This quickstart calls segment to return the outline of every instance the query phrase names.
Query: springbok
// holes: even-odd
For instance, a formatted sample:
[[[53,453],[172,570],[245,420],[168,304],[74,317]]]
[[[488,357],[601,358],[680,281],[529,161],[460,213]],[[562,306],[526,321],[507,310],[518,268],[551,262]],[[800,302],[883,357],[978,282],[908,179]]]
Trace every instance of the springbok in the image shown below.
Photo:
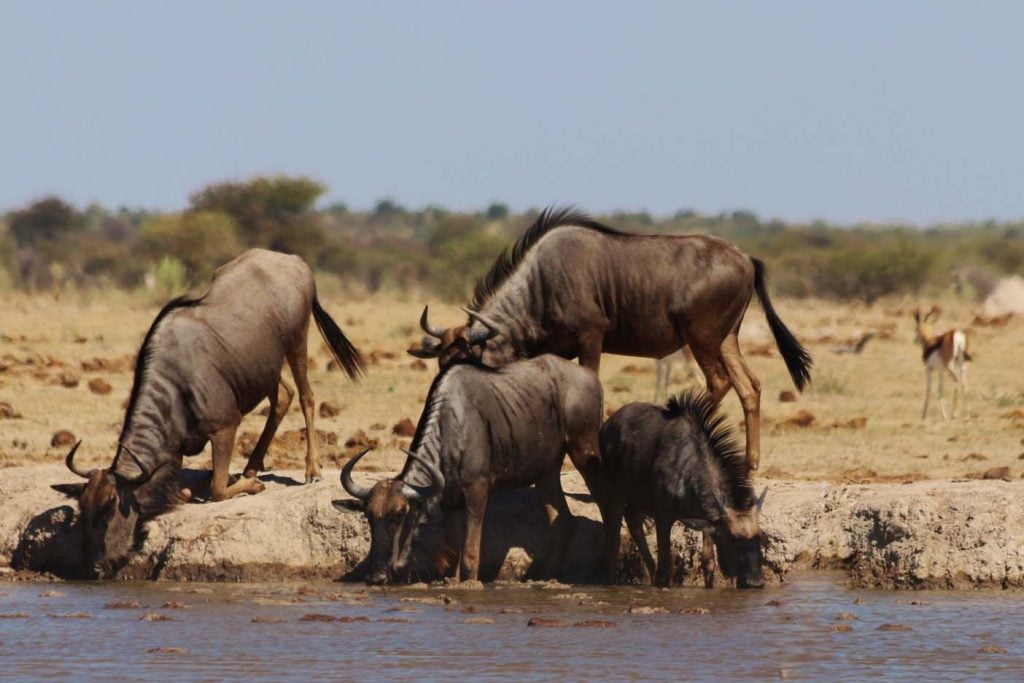
[[[963,407],[966,415],[966,362],[972,360],[968,348],[968,337],[964,331],[956,328],[946,330],[940,334],[933,334],[930,323],[937,319],[942,310],[935,305],[923,316],[919,308],[914,311],[915,329],[915,343],[921,344],[926,372],[926,387],[922,419],[926,419],[931,395],[933,372],[938,371],[939,389],[939,398],[943,419],[950,419],[944,396],[944,378],[947,372],[955,381],[952,417],[956,418],[958,405]]]

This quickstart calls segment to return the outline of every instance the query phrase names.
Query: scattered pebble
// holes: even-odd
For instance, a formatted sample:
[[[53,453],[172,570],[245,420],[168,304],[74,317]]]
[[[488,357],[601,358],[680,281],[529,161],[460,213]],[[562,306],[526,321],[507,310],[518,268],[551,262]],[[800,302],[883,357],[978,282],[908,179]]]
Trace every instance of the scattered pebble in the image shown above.
[[[579,621],[573,624],[574,627],[589,628],[613,628],[619,626],[616,622],[604,620],[582,620],[584,621]]]
[[[568,627],[572,625],[569,622],[561,619],[538,617],[533,617],[527,622],[527,626],[534,627],[551,628]]]
[[[1007,654],[1007,650],[1001,646],[988,644],[990,645],[982,645],[978,650],[979,653],[1002,654]]]
[[[414,437],[417,428],[410,418],[406,417],[401,420],[392,427],[392,433],[399,436],[406,437]]]
[[[162,609],[168,609],[179,610],[188,609],[188,606],[182,603],[174,601],[169,601],[162,604]]]
[[[554,599],[575,600],[586,600],[591,598],[592,596],[586,593],[582,592],[576,593],[567,593],[557,594],[553,596]]]
[[[265,616],[257,616],[252,619],[250,623],[267,624],[271,624],[282,623],[286,621],[285,619],[279,617]]]
[[[65,595],[64,593],[56,590],[47,590],[39,593],[39,597],[47,598],[54,597],[64,597]]]
[[[309,613],[302,616],[298,621],[309,622],[329,622],[336,621],[338,618],[332,615],[319,613]]]
[[[923,606],[931,604],[928,601],[916,599],[910,600],[899,599],[895,603],[902,605]]]
[[[0,402],[0,419],[13,419],[22,418],[21,414],[15,411],[10,403],[4,402]]]
[[[111,393],[112,387],[107,381],[101,378],[94,378],[88,382],[88,387],[91,392],[98,395],[106,395]]]
[[[0,619],[20,619],[29,618],[29,614],[25,613],[0,613]]]
[[[886,623],[879,626],[877,630],[884,631],[910,631],[913,629],[909,626],[904,624],[894,623]]]
[[[850,624],[842,623],[837,624],[832,624],[829,629],[829,631],[834,632],[851,632],[854,630]]]
[[[50,613],[47,615],[51,618],[81,619],[87,619],[92,618],[91,614],[84,612],[71,612],[63,614]]]
[[[66,388],[74,388],[78,386],[80,381],[77,375],[71,372],[63,372],[59,377],[59,383]]]
[[[495,623],[493,619],[486,617],[478,616],[476,617],[469,617],[464,619],[463,622],[465,624],[491,624]]]
[[[854,614],[849,612],[842,612],[837,615],[837,620],[846,621],[857,620],[858,617]]]
[[[177,619],[171,617],[163,614],[157,613],[149,613],[139,618],[140,621],[155,622],[162,622],[177,621]]]
[[[795,392],[791,390],[782,390],[779,395],[779,401],[785,403],[797,402],[797,396]]]
[[[418,612],[418,608],[414,606],[408,605],[406,606],[400,606],[387,609],[386,612],[402,612],[409,613]]]
[[[335,620],[342,623],[349,623],[366,622],[370,621],[368,617],[364,616],[340,616]]]
[[[341,407],[336,403],[328,401],[322,401],[318,410],[319,417],[326,419],[338,416],[341,412]]]
[[[147,653],[156,654],[185,654],[189,652],[187,648],[171,646],[161,646],[159,647],[154,647],[147,650]]]
[[[783,603],[778,600],[774,599],[765,603],[765,606],[772,607],[781,607]]]
[[[708,614],[712,611],[710,609],[703,607],[687,607],[679,610],[679,614],[699,614],[701,615]]]
[[[385,623],[413,623],[413,619],[406,617],[383,617],[379,619],[378,618],[378,622]]]
[[[661,614],[668,613],[669,609],[659,606],[639,606],[633,605],[628,610],[628,614],[640,615]]]
[[[61,448],[73,446],[77,440],[74,434],[67,430],[61,430],[54,433],[51,439],[50,446],[53,447],[61,447]]]
[[[524,610],[520,608],[514,607],[506,607],[500,610],[500,614],[520,614],[524,612]]]

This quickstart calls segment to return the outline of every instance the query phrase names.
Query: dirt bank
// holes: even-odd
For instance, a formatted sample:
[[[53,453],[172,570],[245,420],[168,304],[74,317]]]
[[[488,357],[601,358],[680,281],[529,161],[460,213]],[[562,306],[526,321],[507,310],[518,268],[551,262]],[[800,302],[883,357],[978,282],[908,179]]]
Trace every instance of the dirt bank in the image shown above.
[[[777,580],[792,568],[846,568],[855,585],[894,588],[1024,587],[1024,490],[1024,482],[980,481],[927,481],[908,484],[835,485],[826,483],[772,480],[762,517],[769,573]],[[127,578],[221,581],[256,581],[298,579],[335,579],[355,575],[368,549],[368,533],[361,512],[337,509],[331,502],[347,498],[337,483],[337,472],[326,471],[326,481],[310,487],[292,485],[302,474],[282,471],[266,478],[266,492],[217,504],[189,504],[150,523],[141,551],[121,575]],[[0,567],[66,574],[77,561],[78,537],[72,524],[74,507],[47,485],[70,479],[60,466],[33,466],[0,470]],[[544,518],[531,491],[494,496],[485,529],[484,577],[522,578],[544,540]],[[581,495],[570,499],[577,529],[563,569],[562,580],[584,582],[595,578],[600,565],[601,535],[596,508]],[[673,538],[684,568],[696,565],[698,535],[679,529]],[[563,480],[567,491],[582,494],[584,488],[575,473],[567,473]],[[627,575],[639,580],[640,567],[634,555],[622,559]],[[690,570],[685,582],[696,582],[696,572]]]

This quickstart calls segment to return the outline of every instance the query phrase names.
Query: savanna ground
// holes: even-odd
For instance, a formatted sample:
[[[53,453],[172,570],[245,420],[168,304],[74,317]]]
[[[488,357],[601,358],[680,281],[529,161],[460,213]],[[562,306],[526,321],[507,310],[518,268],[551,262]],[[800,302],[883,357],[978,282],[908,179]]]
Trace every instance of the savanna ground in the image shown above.
[[[1024,340],[1024,321],[1015,317],[1002,326],[974,325],[974,305],[944,300],[937,331],[955,325],[969,328],[974,362],[969,365],[968,419],[942,421],[936,399],[928,420],[921,421],[924,375],[920,347],[913,343],[912,309],[936,302],[902,298],[882,301],[871,306],[782,299],[775,302],[781,316],[814,355],[813,386],[794,402],[781,402],[780,392],[793,389],[758,305],[751,305],[741,336],[745,355],[762,383],[763,449],[761,474],[767,477],[862,482],[979,476],[986,470],[1006,466],[1014,479],[1024,474],[1024,378],[1017,359]],[[62,462],[73,438],[51,446],[55,433],[65,429],[83,442],[77,459],[84,465],[107,465],[114,453],[130,388],[135,352],[160,305],[149,294],[114,292],[69,293],[61,297],[0,294],[0,467]],[[324,467],[337,467],[359,442],[379,443],[375,455],[366,459],[367,469],[396,469],[404,458],[397,447],[410,441],[392,428],[405,417],[415,424],[437,365],[410,357],[404,351],[423,337],[416,323],[424,303],[431,303],[431,322],[447,326],[465,319],[456,306],[434,303],[425,295],[355,297],[327,294],[322,303],[369,360],[369,373],[356,384],[328,366],[329,351],[311,327],[311,378],[318,406],[334,407],[316,418]],[[607,410],[653,398],[655,361],[605,355],[601,372]],[[296,468],[304,457],[302,417],[295,400],[267,459],[270,468]],[[233,470],[239,471],[265,420],[258,409],[243,421]],[[832,352],[868,332],[876,334],[859,355]],[[734,425],[743,419],[734,393],[723,403]],[[673,392],[687,387],[686,370],[678,365],[674,369]],[[209,467],[206,453],[186,462],[188,467]],[[946,382],[947,401],[952,399],[952,383]]]

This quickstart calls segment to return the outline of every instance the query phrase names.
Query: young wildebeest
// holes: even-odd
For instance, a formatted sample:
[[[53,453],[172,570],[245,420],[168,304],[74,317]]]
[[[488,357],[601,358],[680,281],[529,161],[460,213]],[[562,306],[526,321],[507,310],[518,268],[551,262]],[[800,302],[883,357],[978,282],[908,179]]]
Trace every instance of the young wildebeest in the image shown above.
[[[530,573],[547,577],[557,572],[571,526],[571,517],[560,483],[561,467],[566,451],[590,487],[599,475],[597,440],[601,417],[602,387],[593,372],[554,356],[545,355],[493,370],[465,363],[452,364],[434,379],[406,462],[398,478],[379,481],[370,488],[353,482],[351,472],[365,452],[351,459],[342,470],[341,483],[347,492],[363,502],[372,537],[366,579],[373,584],[408,579],[412,544],[432,505],[440,505],[447,547],[462,550],[458,576],[463,580],[478,579],[482,528],[489,492],[535,485],[547,511],[551,532],[548,550]],[[461,525],[455,511],[466,509],[465,540],[458,538]]]
[[[795,385],[801,389],[808,383],[811,359],[774,310],[767,291],[764,263],[743,253],[727,241],[709,236],[632,235],[613,230],[575,211],[546,209],[512,248],[505,251],[477,286],[466,325],[445,329],[432,327],[424,308],[420,326],[437,340],[408,352],[419,357],[438,357],[442,366],[460,358],[477,358],[493,368],[521,358],[551,353],[570,359],[579,357],[581,364],[597,372],[602,352],[661,359],[688,344],[706,379],[708,389],[716,404],[734,386],[743,407],[746,430],[746,454],[751,469],[758,469],[760,454],[760,383],[741,356],[737,333],[754,292],[760,300],[770,328]]]
[[[57,490],[79,499],[87,565],[101,576],[109,575],[127,560],[141,524],[191,495],[178,484],[183,455],[196,455],[211,441],[213,463],[212,498],[219,501],[243,493],[257,493],[265,487],[254,477],[264,469],[264,454],[294,395],[280,376],[286,358],[296,384],[308,435],[315,434],[313,421],[314,399],[307,378],[307,338],[310,313],[336,359],[353,379],[363,370],[363,359],[318,302],[312,271],[300,257],[252,249],[217,270],[208,291],[197,299],[179,298],[166,305],[153,322],[138,353],[131,392],[116,455],[109,469],[82,470],[73,463],[78,443],[65,458],[68,469],[88,482],[53,485]],[[245,467],[245,477],[229,486],[229,467],[237,429],[242,417],[266,398],[270,401],[270,412],[263,432]],[[320,479],[320,468],[314,438],[307,438],[306,483]]]
[[[687,391],[670,400],[666,407],[645,403],[630,403],[615,413],[603,426],[600,434],[601,457],[607,482],[604,519],[610,571],[617,566],[623,514],[655,585],[669,585],[672,557],[669,534],[676,520],[711,533],[723,574],[736,577],[738,588],[763,587],[761,541],[758,514],[765,494],[756,502],[743,452],[733,441],[731,433],[709,396]],[[657,570],[643,531],[643,519],[654,516],[658,549]],[[709,573],[714,571],[713,551],[706,532],[702,564],[706,583],[711,584]]]

